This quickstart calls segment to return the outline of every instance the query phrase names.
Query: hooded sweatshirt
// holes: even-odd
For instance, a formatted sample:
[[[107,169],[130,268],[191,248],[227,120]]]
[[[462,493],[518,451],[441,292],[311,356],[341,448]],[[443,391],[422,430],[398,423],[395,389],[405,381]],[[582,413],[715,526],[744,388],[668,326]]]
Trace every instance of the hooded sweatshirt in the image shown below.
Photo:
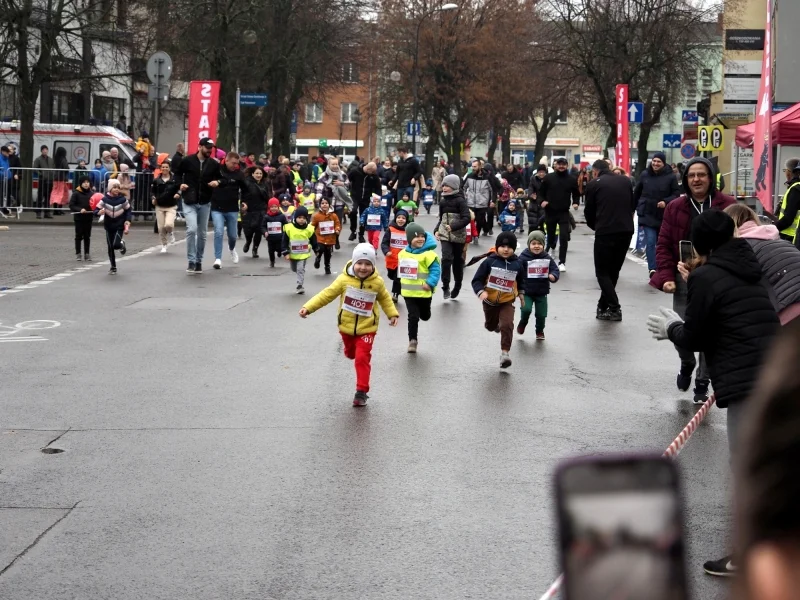
[[[69,208],[70,212],[75,213],[73,216],[75,222],[88,221],[92,221],[94,217],[90,202],[92,196],[94,192],[90,189],[85,191],[79,186],[84,178],[78,181],[78,186],[73,191],[69,201]],[[86,213],[80,213],[81,209],[85,209]],[[86,176],[84,180],[90,180]]]
[[[365,226],[367,231],[380,231],[388,227],[388,219],[385,211],[381,206],[376,207],[371,204],[364,212],[363,210],[360,221],[362,226]],[[369,215],[380,215],[380,223],[376,225],[374,224],[369,224]]]
[[[474,294],[479,295],[485,290],[489,296],[483,301],[489,304],[502,304],[512,302],[519,296],[524,285],[524,279],[525,273],[524,264],[516,254],[512,254],[507,260],[496,254],[492,253],[481,263],[472,280]],[[509,285],[511,289],[500,289],[507,287]],[[507,275],[508,279],[501,276]]]
[[[520,255],[520,260],[524,261],[525,265],[524,274],[524,282],[522,288],[522,293],[527,296],[534,297],[539,297],[548,295],[550,291],[550,283],[549,275],[554,275],[557,282],[560,276],[560,272],[555,261],[545,249],[540,254],[535,254],[527,247]],[[542,269],[532,269],[531,267],[543,265],[541,263],[534,265],[530,265],[531,261],[547,261],[547,271],[545,274]]]
[[[764,355],[779,327],[779,321],[768,294],[761,282],[763,276],[761,267],[747,240],[733,237],[711,253],[706,263],[693,271],[688,278],[688,301],[683,322],[672,323],[668,331],[669,339],[680,348],[705,353],[719,408],[726,408],[729,403],[745,401],[757,378]]]
[[[401,215],[406,218],[406,224],[408,223],[408,213],[403,210],[398,210],[391,224],[385,231],[381,243],[381,249],[385,256],[386,269],[398,269],[398,255],[408,244],[405,232],[406,225],[400,226],[397,223],[397,218]]]
[[[281,241],[283,237],[283,226],[289,222],[286,217],[279,209],[279,202],[274,198],[268,202],[269,206],[278,209],[273,213],[268,209],[264,216],[263,225],[263,229],[268,240],[271,241]]]
[[[341,224],[338,217],[333,210],[329,208],[327,212],[322,212],[322,207],[312,216],[311,223],[315,230],[316,238],[319,243],[329,246],[335,245],[337,235],[341,229]],[[327,232],[332,227],[333,233],[323,233],[322,229],[324,226]]]
[[[523,226],[523,212],[519,208],[515,200],[511,200],[506,204],[506,208],[499,214],[499,221],[502,231],[514,231]],[[514,211],[509,210],[512,205],[514,206]]]

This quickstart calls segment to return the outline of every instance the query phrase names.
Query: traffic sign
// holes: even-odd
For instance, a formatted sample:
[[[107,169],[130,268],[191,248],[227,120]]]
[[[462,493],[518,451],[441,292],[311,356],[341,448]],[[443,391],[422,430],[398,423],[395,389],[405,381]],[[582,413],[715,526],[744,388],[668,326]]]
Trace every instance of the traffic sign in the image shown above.
[[[718,125],[713,126],[702,126],[698,127],[698,135],[699,137],[698,150],[703,151],[718,151],[724,149],[723,134],[723,127]]]
[[[416,135],[420,135],[421,131],[421,123],[419,122],[413,123],[415,122],[407,122],[407,135],[411,136],[414,135],[414,127],[416,130]]]
[[[169,86],[164,84],[160,85],[154,84],[148,84],[148,101],[163,101],[165,102],[169,100]]]
[[[328,147],[328,143],[327,139],[319,139],[318,147],[321,148],[326,148]]]
[[[243,106],[262,107],[267,106],[268,102],[268,94],[264,93],[240,93],[240,105]]]
[[[170,80],[172,69],[172,62],[171,57],[165,52],[159,51],[151,55],[146,66],[146,73],[150,82],[156,85],[162,85],[166,83]]]
[[[687,123],[698,123],[698,112],[690,110],[682,110],[682,122]]]
[[[666,149],[680,148],[681,144],[681,134],[664,133],[663,136],[663,140],[662,147]]]
[[[681,148],[681,156],[686,159],[690,159],[694,157],[696,153],[696,147],[692,144],[684,144]]]
[[[644,104],[640,102],[628,102],[627,108],[628,114],[628,123],[643,123],[644,108]]]

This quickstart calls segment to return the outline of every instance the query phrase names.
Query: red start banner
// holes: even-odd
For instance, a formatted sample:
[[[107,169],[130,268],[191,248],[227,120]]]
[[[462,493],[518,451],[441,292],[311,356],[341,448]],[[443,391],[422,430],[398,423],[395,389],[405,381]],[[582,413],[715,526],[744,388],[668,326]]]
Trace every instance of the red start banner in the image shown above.
[[[200,139],[208,137],[216,141],[217,133],[220,81],[191,81],[190,86],[188,120],[188,138],[186,148],[187,155],[195,153]]]
[[[628,85],[621,84],[616,86],[616,111],[617,133],[617,140],[615,156],[615,166],[622,167],[626,172],[630,170],[630,153],[629,138],[628,111]]]

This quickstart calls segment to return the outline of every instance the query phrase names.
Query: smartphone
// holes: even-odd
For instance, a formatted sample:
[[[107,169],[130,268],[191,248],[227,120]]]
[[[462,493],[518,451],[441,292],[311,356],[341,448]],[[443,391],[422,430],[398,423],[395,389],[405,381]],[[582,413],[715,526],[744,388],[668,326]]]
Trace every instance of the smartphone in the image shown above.
[[[654,455],[624,455],[572,459],[560,465],[556,473],[556,483],[561,555],[564,577],[564,592],[567,600],[607,600],[615,598],[630,600],[688,600],[684,559],[684,547],[677,470],[671,460]]]
[[[679,244],[680,262],[687,263],[693,256],[693,246],[691,241],[681,240]]]

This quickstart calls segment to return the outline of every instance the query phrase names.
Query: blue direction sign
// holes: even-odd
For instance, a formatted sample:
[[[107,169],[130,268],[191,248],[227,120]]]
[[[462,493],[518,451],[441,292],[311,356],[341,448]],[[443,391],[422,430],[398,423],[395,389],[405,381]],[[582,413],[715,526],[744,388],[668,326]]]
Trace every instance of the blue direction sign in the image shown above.
[[[690,110],[682,110],[682,122],[687,123],[698,123],[698,112]]]
[[[267,106],[268,102],[268,94],[264,93],[240,93],[240,105],[245,106],[262,107]]]
[[[293,111],[292,115],[292,119],[290,125],[290,133],[292,134],[296,134],[297,132],[297,125],[298,127],[297,118],[297,112]]]
[[[640,102],[628,102],[628,123],[643,123],[644,108],[644,104]]]
[[[414,135],[414,129],[416,129],[416,135],[420,135],[421,131],[421,123],[419,122],[413,123],[415,122],[407,122],[407,135],[410,136]]]
[[[695,146],[692,144],[686,144],[681,147],[681,156],[687,160],[692,158],[695,156],[696,150]]]
[[[681,148],[681,134],[664,133],[663,136],[663,141],[662,146],[664,149]]]

